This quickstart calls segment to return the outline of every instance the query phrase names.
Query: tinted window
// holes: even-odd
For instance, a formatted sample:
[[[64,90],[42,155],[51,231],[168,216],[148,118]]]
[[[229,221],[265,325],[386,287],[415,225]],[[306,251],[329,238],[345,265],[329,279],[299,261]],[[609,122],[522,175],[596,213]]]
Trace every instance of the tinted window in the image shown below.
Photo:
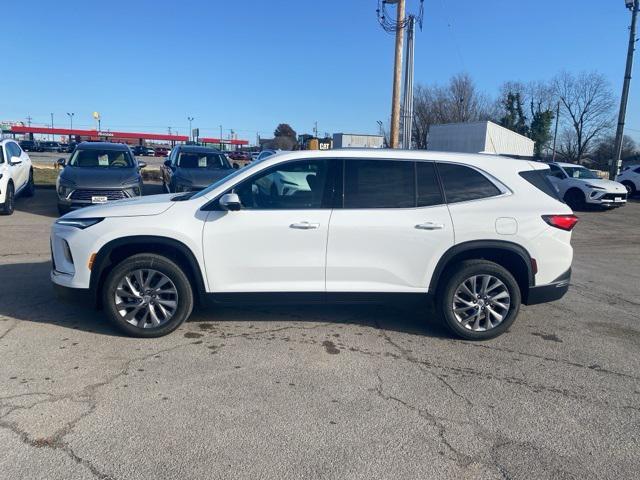
[[[225,156],[217,153],[208,153],[204,152],[200,153],[196,152],[184,152],[179,154],[178,166],[182,168],[193,169],[219,169],[230,168]]]
[[[4,157],[3,148],[4,147],[0,146],[0,164],[4,163]]]
[[[232,190],[239,195],[243,209],[317,209],[322,208],[327,182],[327,162],[323,160],[288,162],[266,170],[267,171],[245,181]]]
[[[533,170],[529,171],[525,171],[518,173],[521,177],[541,191],[555,199],[558,199],[558,191],[548,179],[548,170]]]
[[[21,151],[17,144],[13,142],[7,142],[6,145],[7,152],[7,156],[9,160],[14,156],[18,157],[21,155]]]
[[[414,162],[377,160],[345,160],[344,208],[410,208],[415,206],[415,185]]]
[[[640,173],[640,167],[638,167],[633,170],[635,173]]]
[[[565,171],[569,177],[579,179],[600,179],[595,173],[588,169],[584,167],[564,167]]]
[[[427,206],[438,205],[443,203],[442,195],[436,173],[435,168],[435,164],[432,162],[417,162],[416,166],[417,180],[417,206]]]
[[[469,167],[453,164],[439,163],[438,168],[444,188],[447,203],[453,203],[480,199],[495,196],[501,194],[500,190],[483,175],[479,172]]]
[[[554,165],[549,165],[550,169],[549,176],[554,176],[560,179],[562,179],[566,178],[566,177],[562,170],[558,167]]]

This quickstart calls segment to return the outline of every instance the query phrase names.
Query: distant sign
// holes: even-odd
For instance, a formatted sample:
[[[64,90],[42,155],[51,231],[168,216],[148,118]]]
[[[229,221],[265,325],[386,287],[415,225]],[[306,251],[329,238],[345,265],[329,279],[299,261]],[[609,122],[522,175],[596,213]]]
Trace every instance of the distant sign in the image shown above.
[[[100,130],[97,134],[99,135],[97,136],[112,137],[115,135],[113,133],[109,132],[100,132]]]

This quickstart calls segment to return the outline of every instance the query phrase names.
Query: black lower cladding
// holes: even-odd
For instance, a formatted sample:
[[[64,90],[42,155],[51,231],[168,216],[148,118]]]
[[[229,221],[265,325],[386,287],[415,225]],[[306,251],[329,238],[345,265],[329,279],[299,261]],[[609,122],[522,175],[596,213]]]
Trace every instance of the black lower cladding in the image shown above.
[[[545,285],[535,286],[530,287],[526,299],[523,303],[527,305],[531,305],[549,302],[557,300],[563,297],[569,289],[571,274],[571,269],[569,269],[549,284]]]

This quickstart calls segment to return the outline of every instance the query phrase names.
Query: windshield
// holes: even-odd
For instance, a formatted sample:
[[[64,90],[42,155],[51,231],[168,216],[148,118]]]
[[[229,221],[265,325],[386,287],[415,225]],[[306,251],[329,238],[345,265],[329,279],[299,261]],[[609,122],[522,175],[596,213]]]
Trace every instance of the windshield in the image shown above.
[[[208,153],[187,152],[179,154],[178,165],[181,168],[193,169],[197,168],[208,169],[221,169],[230,168],[224,155],[216,153]]]
[[[72,155],[68,165],[75,167],[104,168],[130,168],[134,165],[128,151],[120,150],[106,150],[92,149],[80,150],[76,149]]]
[[[570,178],[583,179],[599,179],[599,177],[594,173],[586,168],[582,167],[562,167]]]
[[[206,196],[210,192],[214,190],[223,184],[231,180],[237,176],[244,173],[247,170],[243,169],[237,169],[232,173],[213,183],[203,190],[200,191],[193,196],[192,199],[201,198],[199,197]]]

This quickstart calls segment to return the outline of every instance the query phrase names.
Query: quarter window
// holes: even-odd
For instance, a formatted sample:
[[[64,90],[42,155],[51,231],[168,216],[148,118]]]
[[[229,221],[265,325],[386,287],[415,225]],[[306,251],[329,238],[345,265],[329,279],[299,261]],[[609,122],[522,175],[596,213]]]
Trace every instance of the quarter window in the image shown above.
[[[435,164],[432,162],[417,162],[416,166],[417,182],[417,206],[420,207],[438,205],[444,203],[443,200],[441,191],[435,169]]]
[[[402,161],[372,160],[345,160],[344,192],[344,208],[352,209],[383,208],[408,208],[415,207],[415,181],[414,162]]]
[[[454,203],[481,199],[496,196],[501,193],[499,189],[483,175],[475,169],[457,164],[439,163],[438,168],[442,181],[445,193],[447,203]]]
[[[323,197],[329,194],[327,175],[328,170],[327,161],[321,160],[292,162],[279,165],[245,181],[238,185],[233,190],[240,198],[243,209],[265,210],[282,209],[319,209],[323,207]]]

